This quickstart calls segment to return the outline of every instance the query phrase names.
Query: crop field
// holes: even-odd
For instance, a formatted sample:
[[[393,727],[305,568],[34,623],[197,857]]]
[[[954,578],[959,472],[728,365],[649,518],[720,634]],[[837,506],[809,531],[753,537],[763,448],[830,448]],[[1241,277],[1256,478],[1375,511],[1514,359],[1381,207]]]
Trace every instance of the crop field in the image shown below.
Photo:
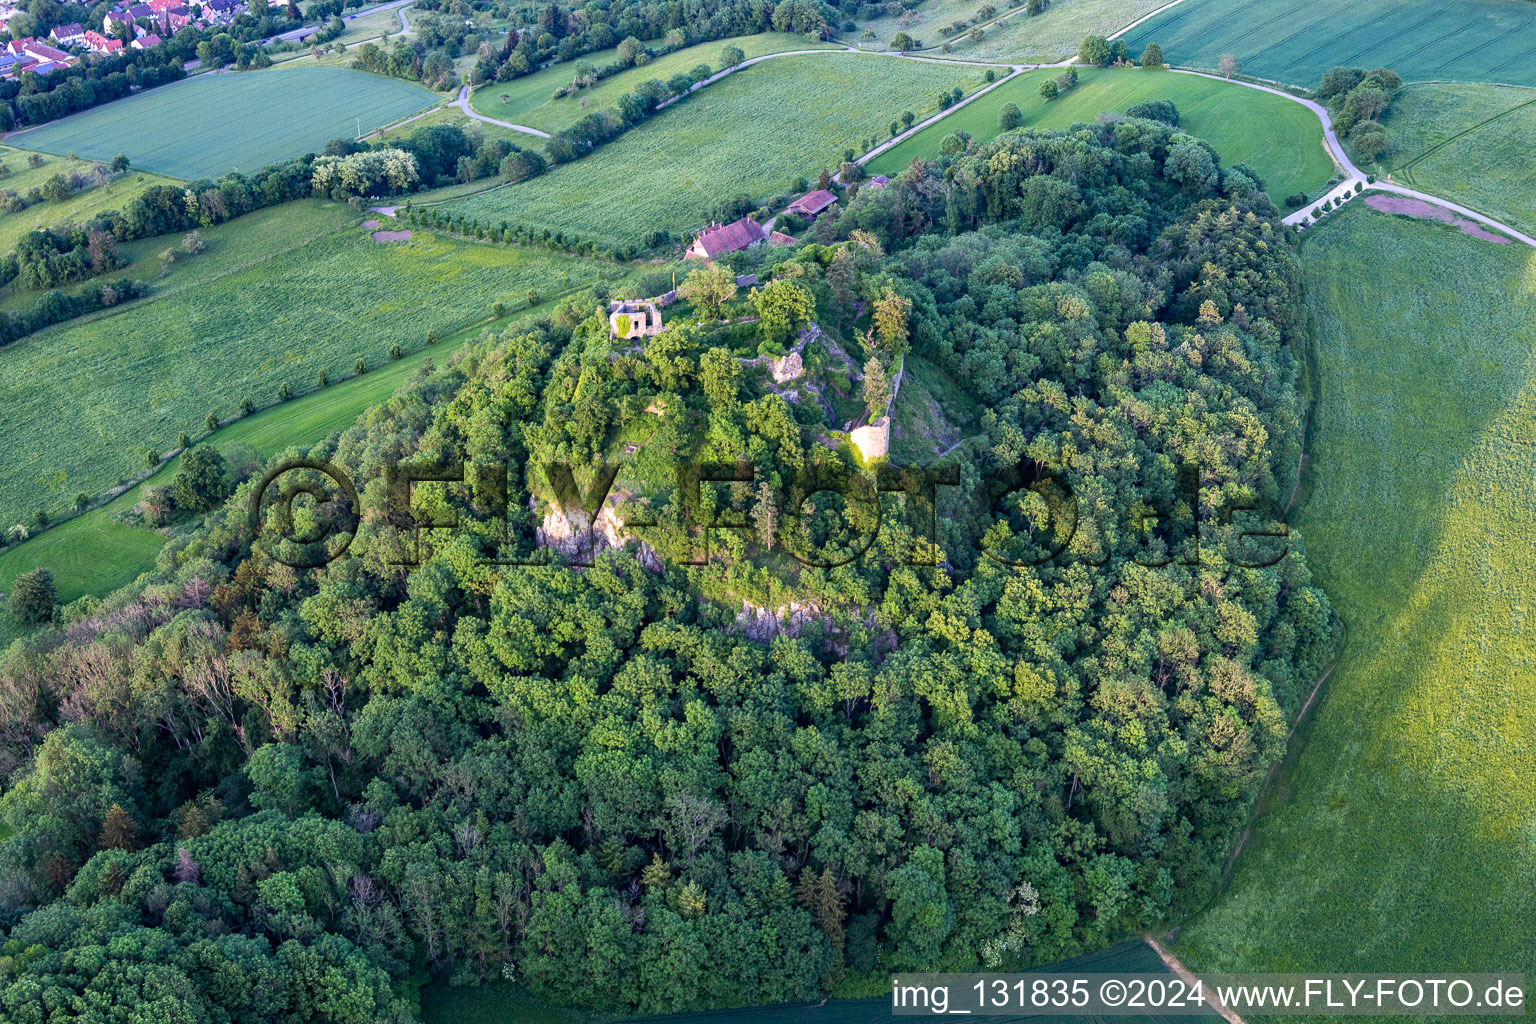
[[[700,225],[710,205],[741,192],[761,197],[786,190],[798,175],[815,176],[823,166],[835,166],[846,146],[862,151],[868,136],[887,137],[889,122],[909,108],[920,118],[937,110],[937,92],[957,85],[970,92],[981,85],[982,69],[864,55],[787,56],[736,73],[665,111],[584,158],[532,180],[454,202],[447,210],[494,224],[502,220],[631,243],[658,229],[681,231]],[[836,97],[836,102],[807,100],[812,97]]]
[[[74,153],[91,160],[109,160],[117,153],[127,154],[134,167],[188,179],[216,177],[232,170],[250,171],[287,158],[321,150],[330,139],[356,137],[360,125],[364,134],[440,101],[436,95],[414,83],[339,68],[297,67],[283,70],[205,75],[151,90],[29,130],[11,138],[13,144],[53,153]],[[175,130],[145,130],[146,125],[175,126]]]
[[[1536,933],[1529,925],[1536,890],[1536,669],[1530,641],[1536,580],[1536,495],[1531,486],[1531,438],[1536,430],[1536,260],[1528,247],[1491,245],[1443,225],[1397,217],[1354,204],[1307,235],[1302,249],[1305,292],[1313,320],[1319,400],[1308,437],[1310,494],[1299,516],[1311,568],[1349,629],[1344,651],[1305,737],[1255,826],[1229,890],[1181,933],[1179,953],[1193,969],[1294,970],[1326,964],[1357,971],[1536,970]]]
[[[1313,87],[1325,70],[1336,65],[1392,68],[1407,81],[1445,80],[1536,85],[1536,60],[1532,60],[1532,39],[1536,37],[1536,5],[1508,0],[1446,0],[1431,5],[1410,0],[1364,0],[1349,4],[1300,0],[1190,0],[1140,26],[1124,38],[1135,55],[1150,41],[1161,44],[1169,61],[1185,67],[1214,68],[1224,53],[1240,58],[1245,74]]]
[[[1286,196],[1300,191],[1315,196],[1334,172],[1317,118],[1303,106],[1273,95],[1193,75],[1139,70],[1082,70],[1079,86],[1049,103],[1037,92],[1042,81],[1059,73],[1052,68],[1023,74],[869,162],[867,170],[873,174],[896,175],[916,157],[936,158],[944,136],[963,129],[982,142],[999,135],[998,111],[1009,102],[1018,104],[1027,127],[1060,128],[1078,122],[1092,122],[1101,111],[1123,112],[1136,103],[1156,99],[1169,99],[1179,108],[1182,129],[1207,141],[1221,154],[1223,166],[1248,162],[1265,178],[1269,194],[1278,206]]]
[[[8,452],[7,471],[0,483],[0,522],[19,523],[39,507],[58,512],[76,492],[99,493],[140,467],[133,451],[142,444],[169,450],[183,429],[197,435],[208,412],[231,417],[244,396],[259,406],[271,403],[281,382],[306,391],[323,368],[335,379],[350,371],[357,356],[376,367],[387,361],[391,343],[411,352],[422,348],[429,328],[443,335],[485,318],[495,300],[520,309],[530,288],[546,295],[595,279],[604,264],[555,253],[464,243],[421,232],[406,243],[374,243],[349,207],[308,202],[262,211],[208,232],[209,252],[188,262],[180,286],[172,282],[159,296],[30,336],[0,352],[0,449]]]
[[[5,591],[18,575],[41,566],[52,571],[62,604],[87,594],[103,595],[128,583],[151,567],[166,538],[157,532],[119,521],[121,515],[139,502],[144,486],[169,484],[180,468],[179,456],[114,501],[61,524],[0,553],[0,591]],[[457,347],[481,336],[487,328],[503,326],[488,320],[443,337],[438,344],[382,364],[362,376],[354,376],[262,410],[224,426],[205,439],[195,430],[192,437],[224,451],[235,445],[247,445],[267,458],[288,448],[315,443],[349,426],[368,409],[385,401],[428,360],[443,361]],[[551,297],[534,310],[524,310],[509,317],[507,323],[548,312],[557,302]],[[0,614],[0,631],[6,619]]]
[[[1382,159],[1381,166],[1395,181],[1448,198],[1530,232],[1536,232],[1536,193],[1531,188],[1530,154],[1536,145],[1536,92],[1516,87],[1460,84],[1425,84],[1406,87],[1395,101],[1384,122],[1394,146]]]
[[[958,40],[964,36],[945,37],[940,30],[956,21],[969,22],[979,16],[980,9],[987,5],[988,0],[924,0],[916,6],[871,18],[856,20],[856,32],[841,32],[840,38],[869,51],[886,51],[896,32],[905,31],[924,46],[936,46],[951,38]],[[1003,0],[991,4],[998,12],[993,18],[1024,6],[1023,0]],[[982,16],[980,23],[992,20]]]
[[[694,45],[657,58],[645,65],[613,75],[570,97],[554,99],[557,89],[570,84],[574,73],[574,61],[558,64],[510,82],[493,82],[477,88],[471,96],[471,107],[484,115],[550,132],[558,131],[580,119],[587,112],[613,108],[622,94],[653,78],[664,82],[675,74],[688,72],[701,63],[708,64],[715,73],[724,70],[719,56],[726,45],[736,45],[748,58],[794,50],[835,48],[834,44],[808,41],[802,36],[786,33],[763,33]],[[583,58],[600,68],[616,59],[616,51],[606,51]]]
[[[1084,37],[1091,34],[1110,35],[1163,5],[1167,0],[1055,0],[1042,14],[1030,17],[1023,13],[1014,14],[998,25],[985,29],[984,39],[973,43],[963,33],[947,40],[937,30],[954,19],[947,17],[908,33],[921,38],[923,45],[937,47],[949,41],[954,59],[1012,62],[1054,62],[1075,54]],[[1006,1],[992,4],[1004,12],[1016,6]],[[932,56],[944,56],[935,50]]]

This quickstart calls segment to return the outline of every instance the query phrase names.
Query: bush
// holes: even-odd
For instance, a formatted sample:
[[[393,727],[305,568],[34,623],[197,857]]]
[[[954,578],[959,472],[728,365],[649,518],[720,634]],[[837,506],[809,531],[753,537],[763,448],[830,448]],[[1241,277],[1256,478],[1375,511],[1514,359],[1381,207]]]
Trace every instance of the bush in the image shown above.
[[[1294,193],[1285,198],[1284,203],[1286,206],[1294,208],[1302,206],[1309,202],[1309,197],[1304,193]]]
[[[1126,116],[1154,120],[1176,127],[1180,125],[1180,114],[1175,104],[1167,100],[1153,100],[1136,104],[1126,110]]]

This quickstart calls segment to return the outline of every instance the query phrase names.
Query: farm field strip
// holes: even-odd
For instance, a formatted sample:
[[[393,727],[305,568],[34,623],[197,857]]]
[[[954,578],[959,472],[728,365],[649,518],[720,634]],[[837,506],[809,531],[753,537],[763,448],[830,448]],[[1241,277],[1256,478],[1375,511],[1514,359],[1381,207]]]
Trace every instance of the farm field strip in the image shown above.
[[[447,209],[494,225],[501,220],[635,243],[654,230],[681,231],[699,225],[712,204],[739,192],[759,197],[787,190],[798,175],[813,177],[822,166],[835,167],[846,147],[862,152],[868,137],[885,138],[888,123],[909,108],[921,119],[937,111],[936,93],[958,85],[968,94],[983,85],[980,68],[939,61],[911,61],[866,54],[781,56],[733,74],[650,119],[588,156],[529,181],[485,192],[453,203]],[[807,95],[837,95],[840,103],[806,105]],[[791,136],[798,141],[792,151],[781,143]]]
[[[89,159],[110,160],[116,153],[126,153],[135,167],[189,179],[219,176],[232,170],[251,171],[281,160],[321,150],[328,141],[393,123],[407,115],[441,102],[437,95],[414,83],[338,68],[312,67],[203,75],[148,91],[16,134],[10,144],[57,153],[73,152]],[[144,131],[144,124],[177,125],[176,131]]]
[[[1165,6],[1167,0],[1056,0],[1041,14],[1032,17],[1022,12],[1013,13],[986,29],[983,40],[973,43],[962,33],[947,40],[933,33],[916,32],[935,57],[1018,63],[1048,63],[1062,60],[1075,54],[1084,36],[1091,34],[1110,35],[1125,28],[1136,20]],[[949,55],[936,52],[947,42],[952,47]],[[1000,8],[1012,5],[994,4]]]
[[[496,300],[520,308],[529,289],[545,296],[597,277],[604,264],[556,253],[456,241],[419,231],[408,243],[374,243],[350,207],[307,201],[261,211],[206,232],[208,251],[179,267],[163,293],[30,336],[0,351],[0,443],[11,455],[0,488],[0,523],[24,522],[38,506],[57,514],[76,492],[99,494],[143,465],[133,453],[140,444],[168,451],[183,430],[197,435],[208,412],[229,417],[244,396],[265,405],[284,381],[302,392],[322,369],[339,378],[359,356],[375,367],[386,360],[391,343],[411,352],[423,347],[428,329],[445,334],[482,319]]]
[[[723,70],[719,57],[724,47],[732,44],[742,50],[747,59],[794,50],[817,49],[838,50],[836,43],[807,43],[803,37],[787,33],[763,33],[697,44],[654,59],[643,66],[627,69],[571,96],[555,99],[555,91],[571,83],[575,61],[563,62],[508,82],[490,82],[471,91],[470,107],[478,113],[500,120],[518,123],[549,132],[559,131],[580,119],[584,114],[614,107],[620,95],[653,78],[664,82],[671,76],[689,71],[699,64],[708,64],[715,73]],[[615,50],[582,58],[599,68],[618,59]]]
[[[1330,65],[1390,66],[1410,81],[1445,79],[1536,85],[1536,5],[1488,0],[1452,0],[1428,7],[1405,0],[1359,0],[1353,4],[1291,3],[1275,4],[1266,0],[1188,0],[1137,27],[1125,37],[1133,54],[1149,42],[1161,43],[1169,60],[1182,66],[1212,68],[1226,52],[1240,58],[1248,74],[1310,87]]]

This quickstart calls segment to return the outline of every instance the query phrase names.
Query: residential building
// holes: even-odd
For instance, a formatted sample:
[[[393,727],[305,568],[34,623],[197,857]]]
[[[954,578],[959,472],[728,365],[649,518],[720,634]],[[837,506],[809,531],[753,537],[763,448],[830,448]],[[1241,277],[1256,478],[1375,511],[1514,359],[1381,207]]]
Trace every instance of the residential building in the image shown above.
[[[94,53],[115,53],[121,50],[124,44],[117,38],[111,38],[93,30],[87,30],[84,34],[84,43],[89,50]]]
[[[85,28],[79,22],[55,26],[50,33],[50,37],[62,47],[83,45]]]
[[[131,44],[132,48],[140,50],[148,49],[149,47],[160,44],[163,41],[159,35],[152,33],[147,34],[134,40]]]
[[[813,219],[837,202],[837,196],[829,190],[818,189],[799,198],[786,209],[786,213],[796,213]]]
[[[713,223],[698,235],[687,251],[687,258],[705,259],[754,246],[765,240],[767,234],[749,215],[727,225]]]
[[[865,182],[863,187],[875,190],[879,190],[885,188],[890,182],[890,178],[883,175],[874,175]]]

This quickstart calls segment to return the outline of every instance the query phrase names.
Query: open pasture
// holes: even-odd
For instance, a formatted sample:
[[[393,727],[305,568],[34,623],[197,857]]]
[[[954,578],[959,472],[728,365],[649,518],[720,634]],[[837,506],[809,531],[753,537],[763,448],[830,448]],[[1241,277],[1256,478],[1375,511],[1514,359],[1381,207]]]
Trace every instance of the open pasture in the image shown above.
[[[1535,85],[1536,4],[1506,0],[1444,0],[1431,4],[1407,0],[1360,0],[1349,4],[1317,0],[1189,0],[1136,28],[1125,37],[1133,55],[1150,42],[1161,44],[1169,61],[1186,67],[1215,68],[1222,55],[1231,53],[1242,61],[1244,74],[1310,87],[1315,85],[1325,70],[1336,65],[1391,68],[1408,81],[1447,80]]]
[[[354,138],[439,102],[438,96],[414,83],[338,68],[296,67],[254,72],[208,74],[158,88],[19,133],[10,139],[11,144],[52,153],[75,153],[90,160],[109,160],[117,153],[126,154],[134,167],[187,179],[214,178],[234,170],[249,172],[280,160],[320,150],[333,138]]]
[[[575,61],[557,64],[510,82],[492,82],[474,89],[470,102],[473,109],[487,116],[555,133],[580,119],[588,112],[614,108],[621,94],[634,91],[641,83],[654,78],[664,82],[677,73],[687,73],[700,64],[707,64],[715,73],[724,69],[719,56],[726,45],[735,45],[749,58],[795,50],[835,48],[834,44],[807,41],[804,37],[787,33],[764,33],[697,44],[659,57],[642,66],[627,69],[575,94],[557,100],[555,91],[572,83]],[[610,50],[583,57],[599,69],[616,60],[616,51]]]
[[[1354,203],[1307,234],[1302,249],[1304,291],[1314,325],[1316,405],[1308,436],[1308,496],[1297,518],[1311,568],[1349,630],[1341,658],[1250,836],[1228,891],[1180,933],[1179,953],[1194,971],[1289,971],[1324,965],[1350,971],[1536,970],[1536,936],[1529,924],[1536,886],[1536,666],[1530,641],[1536,580],[1536,494],[1530,486],[1531,438],[1536,430],[1536,257],[1526,246],[1489,244],[1441,224],[1388,215]]]
[[[13,213],[0,213],[0,252],[8,251],[24,234],[33,229],[70,221],[83,222],[104,211],[121,207],[127,200],[150,186],[170,183],[175,179],[131,169],[127,174],[116,177],[103,186],[90,185],[62,202],[39,202]],[[11,172],[0,180],[0,189],[9,189],[23,195],[56,174],[82,173],[88,176],[95,164],[86,160],[71,160],[63,156],[35,153],[0,146],[0,160]],[[42,157],[42,166],[30,167],[30,157]]]
[[[1304,107],[1277,96],[1197,76],[1157,71],[1082,69],[1080,85],[1049,103],[1039,93],[1040,84],[1059,73],[1053,68],[1023,74],[869,162],[869,174],[898,175],[915,157],[936,158],[944,136],[963,129],[982,142],[999,135],[998,113],[1009,102],[1019,105],[1026,127],[1061,128],[1079,122],[1092,122],[1101,111],[1123,112],[1138,102],[1167,98],[1178,107],[1181,117],[1181,129],[1208,141],[1221,155],[1223,164],[1249,163],[1265,178],[1269,194],[1278,206],[1286,196],[1299,191],[1315,196],[1334,172],[1317,118]]]
[[[6,472],[0,475],[0,523],[27,521],[35,508],[61,512],[77,492],[97,494],[142,468],[134,450],[143,444],[167,451],[183,429],[197,437],[209,412],[230,418],[246,396],[259,406],[271,403],[283,381],[302,392],[313,386],[321,369],[335,379],[350,371],[358,356],[375,368],[387,361],[391,343],[410,353],[425,347],[428,329],[442,336],[485,318],[496,300],[520,309],[530,288],[543,296],[596,279],[604,264],[561,254],[461,242],[419,231],[406,243],[374,243],[354,210],[339,205],[304,202],[262,211],[206,232],[208,251],[179,266],[156,296],[27,337],[0,352],[0,444]]]
[[[846,147],[862,152],[868,136],[888,137],[888,124],[909,108],[920,118],[937,111],[937,93],[959,85],[968,93],[982,84],[980,68],[852,54],[786,56],[740,71],[666,110],[580,160],[555,168],[541,177],[453,202],[445,210],[494,225],[502,220],[633,245],[655,230],[684,231],[701,225],[710,206],[743,192],[759,198],[788,189],[798,175],[814,178],[822,167],[836,167]]]

